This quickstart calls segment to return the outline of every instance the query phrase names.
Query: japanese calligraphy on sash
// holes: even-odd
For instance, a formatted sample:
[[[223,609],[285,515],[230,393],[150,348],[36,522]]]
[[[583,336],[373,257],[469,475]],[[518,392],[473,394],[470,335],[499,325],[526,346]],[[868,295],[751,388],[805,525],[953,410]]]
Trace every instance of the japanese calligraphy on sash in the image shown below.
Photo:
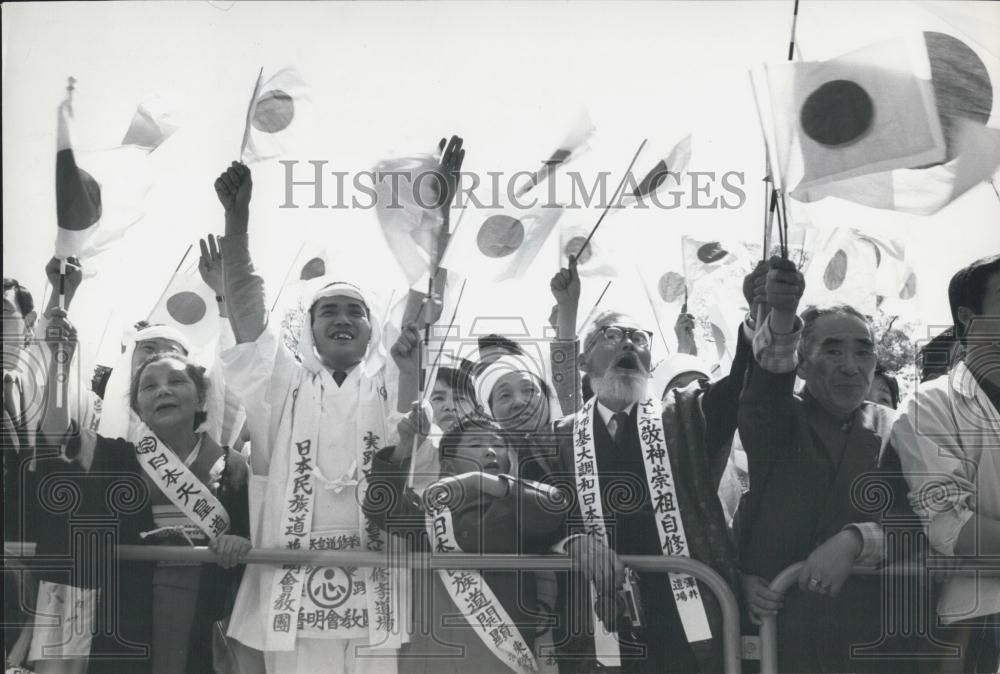
[[[313,521],[312,512],[314,489],[313,471],[316,464],[316,447],[318,439],[322,390],[318,375],[303,377],[301,387],[294,392],[294,423],[291,432],[291,449],[288,453],[288,477],[286,481],[279,541],[282,547],[288,549],[301,549],[301,540],[309,540]],[[268,612],[265,627],[270,633],[269,650],[294,650],[299,620],[299,610],[303,593],[304,567],[286,563],[275,572],[267,608]]]
[[[139,440],[134,443],[137,461],[155,485],[169,500],[211,540],[215,540],[228,531],[230,524],[229,514],[205,484],[143,423],[139,428]]]
[[[495,656],[517,674],[526,674],[538,671],[538,664],[515,624],[481,574],[474,570],[439,570],[439,578],[455,605],[476,634]],[[435,554],[460,550],[454,531],[450,510],[444,506],[434,505],[435,499],[430,497],[431,509],[426,518],[427,533]]]
[[[266,650],[293,650],[299,628],[310,636],[338,639],[368,638],[372,648],[398,648],[404,638],[396,620],[397,608],[393,604],[392,580],[400,575],[385,568],[357,569],[334,567],[307,567],[291,564],[277,568],[271,588],[265,627],[269,633]],[[359,509],[359,530],[351,532],[313,532],[313,508],[317,469],[316,450],[322,404],[321,374],[304,374],[300,388],[293,394],[295,398],[283,506],[278,544],[285,549],[304,549],[306,542],[315,549],[334,541],[357,543],[356,549],[383,553],[387,547],[384,532]],[[359,470],[367,477],[375,453],[380,449],[385,432],[385,405],[387,397],[381,376],[362,380],[357,425],[359,436],[356,440]],[[358,502],[363,502],[367,480],[358,482]],[[331,606],[345,597],[344,605]]]
[[[664,434],[661,403],[654,398],[649,397],[638,404],[637,418],[640,447],[644,462],[648,490],[663,554],[673,556],[690,556],[678,502],[677,493]],[[589,531],[607,540],[600,497],[600,481],[597,474],[594,450],[593,427],[596,401],[592,399],[578,414],[574,422],[574,457],[577,489],[585,524]],[[711,632],[697,580],[687,574],[669,573],[671,588],[688,642],[694,642],[711,639]]]
[[[365,577],[367,570],[355,567],[320,567],[306,566],[303,571],[303,593],[298,618],[298,635],[314,638],[356,639],[369,637],[369,613]],[[356,530],[332,530],[323,532],[313,532],[309,541],[309,550],[360,550],[361,538]]]
[[[366,569],[368,588],[367,597],[369,613],[374,619],[370,624],[370,644],[374,647],[385,649],[397,649],[403,644],[404,633],[398,620],[399,606],[393,601],[395,593],[397,601],[403,596],[400,592],[392,592],[393,585],[400,588],[404,578],[409,578],[408,572],[381,567]],[[374,456],[383,446],[386,430],[387,394],[383,374],[379,373],[376,377],[363,379],[358,414],[357,432],[359,436],[356,441],[359,453],[358,462],[363,478],[358,486],[357,503],[363,503],[367,489]],[[359,508],[358,513],[362,548],[367,551],[386,554],[388,563],[388,552],[386,536],[378,523],[365,516],[363,509]]]

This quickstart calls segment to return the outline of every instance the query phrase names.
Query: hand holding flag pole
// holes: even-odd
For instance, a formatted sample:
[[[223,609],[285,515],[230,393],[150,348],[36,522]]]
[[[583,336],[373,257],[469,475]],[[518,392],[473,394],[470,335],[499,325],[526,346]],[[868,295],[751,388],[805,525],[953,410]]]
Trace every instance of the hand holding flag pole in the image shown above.
[[[463,139],[454,134],[449,141],[442,138],[438,146],[440,157],[439,169],[440,205],[442,213],[442,224],[437,238],[428,273],[428,289],[416,319],[417,324],[423,321],[423,340],[425,353],[429,347],[431,326],[438,317],[427,307],[434,299],[435,281],[439,268],[450,238],[449,226],[451,205],[456,193],[465,151],[462,147]],[[428,369],[422,364],[418,381],[418,391],[421,407],[425,404],[429,387],[427,381]],[[407,487],[413,489],[415,458],[411,462]],[[414,437],[411,457],[415,456],[419,441],[419,433]],[[457,315],[458,304],[456,305],[449,331]],[[437,366],[437,359],[430,370]]]
[[[58,306],[61,311],[66,311],[65,292],[66,259],[60,257],[60,275],[58,291],[59,295]],[[72,106],[76,80],[74,76],[69,76],[67,82],[67,88],[66,109],[70,116],[73,116],[73,108]]]

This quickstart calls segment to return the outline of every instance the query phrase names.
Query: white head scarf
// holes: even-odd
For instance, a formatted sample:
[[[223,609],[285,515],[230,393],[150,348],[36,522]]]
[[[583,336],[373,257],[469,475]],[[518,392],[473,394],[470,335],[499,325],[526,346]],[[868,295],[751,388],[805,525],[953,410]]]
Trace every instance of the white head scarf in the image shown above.
[[[189,341],[178,329],[168,325],[158,325],[138,330],[128,330],[123,337],[125,348],[110,375],[106,388],[98,432],[105,437],[130,439],[130,432],[137,427],[138,419],[130,404],[132,361],[136,346],[140,342],[155,339],[166,339],[177,343],[187,354],[188,360],[206,367],[206,376],[208,383],[205,404],[207,419],[197,430],[206,432],[215,441],[222,442],[222,427],[225,408],[225,391],[217,380],[214,363],[201,363],[201,354],[193,353]]]
[[[678,375],[689,372],[696,372],[711,380],[712,367],[704,361],[691,354],[675,353],[660,362],[652,372],[652,387],[658,396],[662,396],[668,384]]]
[[[376,311],[374,294],[363,292],[359,287],[347,282],[324,279],[318,283],[319,287],[312,295],[307,305],[304,305],[305,312],[298,340],[298,350],[303,366],[311,372],[316,373],[326,368],[316,350],[312,329],[312,321],[308,311],[316,302],[326,297],[343,296],[358,300],[366,307],[371,328],[371,335],[361,365],[363,374],[370,379],[386,365],[387,360],[385,347],[381,338],[381,314]]]
[[[545,383],[544,389],[548,390],[549,411],[549,420],[556,419],[562,416],[559,402],[555,395],[553,386],[547,382],[541,367],[531,357],[524,355],[507,354],[490,363],[475,379],[475,392],[478,401],[491,417],[494,416],[489,400],[494,388],[502,377],[515,372],[526,372],[532,375],[541,383]]]

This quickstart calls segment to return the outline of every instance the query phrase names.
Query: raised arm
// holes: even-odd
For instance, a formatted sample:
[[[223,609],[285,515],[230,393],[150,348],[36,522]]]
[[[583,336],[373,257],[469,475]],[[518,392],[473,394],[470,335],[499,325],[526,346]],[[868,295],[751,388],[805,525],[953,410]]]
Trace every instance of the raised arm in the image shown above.
[[[225,236],[220,243],[223,275],[223,285],[226,308],[237,344],[254,342],[266,328],[268,313],[265,305],[263,280],[255,274],[249,252],[248,232],[249,206],[252,190],[252,180],[249,168],[239,162],[234,162],[215,182],[216,193],[225,211]]]
[[[579,347],[576,332],[581,285],[575,256],[570,256],[568,266],[559,270],[553,277],[550,283],[550,289],[556,302],[556,320],[557,338],[550,343],[550,362],[554,387],[563,413],[568,414],[576,411],[582,404],[582,390],[578,365]]]
[[[701,404],[706,423],[706,443],[710,452],[726,450],[728,459],[728,449],[737,426],[740,397],[746,380],[747,371],[753,359],[752,338],[753,340],[752,318],[742,323],[737,334],[737,344],[729,375],[709,385],[703,394]],[[761,262],[754,271],[746,276],[743,287],[744,296],[748,303],[751,317],[757,316],[756,307],[764,304],[766,299],[764,287],[768,270],[767,262]]]
[[[795,437],[794,393],[795,375],[798,363],[796,352],[801,334],[800,322],[796,315],[798,304],[804,290],[804,282],[791,261],[772,257],[766,281],[766,298],[771,310],[757,330],[753,342],[754,359],[749,370],[746,385],[740,400],[738,422],[741,439],[749,457],[759,459],[774,458],[790,446]]]

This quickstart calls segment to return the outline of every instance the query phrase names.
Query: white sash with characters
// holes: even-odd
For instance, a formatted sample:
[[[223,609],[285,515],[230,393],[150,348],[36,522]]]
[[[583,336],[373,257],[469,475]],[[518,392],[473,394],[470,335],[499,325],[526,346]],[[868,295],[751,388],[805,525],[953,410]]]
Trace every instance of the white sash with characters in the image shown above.
[[[311,567],[289,564],[276,569],[269,592],[266,623],[266,650],[293,650],[299,630],[310,637],[349,639],[367,637],[372,648],[398,648],[403,641],[396,617],[398,610],[393,604],[389,570],[384,568],[360,569],[333,567]],[[312,532],[314,493],[319,477],[329,484],[318,470],[316,452],[322,403],[322,375],[304,372],[299,388],[292,393],[294,400],[291,427],[279,433],[278,447],[288,452],[277,546],[286,549],[360,549],[375,552],[385,551],[384,533],[359,510],[359,529],[355,531]],[[368,475],[374,454],[383,447],[386,393],[379,377],[362,379],[357,424],[359,437],[354,440],[358,451],[357,464],[362,474]],[[363,502],[365,481],[354,479],[337,480],[338,488],[359,487],[358,502]]]
[[[539,671],[538,664],[517,627],[481,574],[474,570],[440,570],[439,577],[453,602],[481,640],[495,656],[517,674],[527,674]],[[447,507],[434,505],[435,500],[433,496],[427,500],[432,504],[426,519],[427,532],[435,553],[443,553],[460,550],[454,532],[451,513]]]
[[[649,397],[638,404],[637,416],[640,446],[644,461],[647,484],[663,554],[673,556],[690,556],[679,508],[677,493],[665,440],[661,404],[654,398]],[[596,399],[592,398],[580,411],[574,420],[574,459],[577,491],[584,522],[589,531],[599,536],[606,542],[607,538],[600,495],[601,490],[595,455],[594,426]],[[687,574],[669,573],[670,584],[688,643],[710,639],[712,635],[697,581]]]
[[[230,524],[229,515],[221,503],[212,493],[209,487],[202,482],[175,453],[166,446],[147,425],[141,424],[138,430],[139,440],[134,443],[137,461],[151,480],[168,499],[211,540],[215,540],[228,531]]]

